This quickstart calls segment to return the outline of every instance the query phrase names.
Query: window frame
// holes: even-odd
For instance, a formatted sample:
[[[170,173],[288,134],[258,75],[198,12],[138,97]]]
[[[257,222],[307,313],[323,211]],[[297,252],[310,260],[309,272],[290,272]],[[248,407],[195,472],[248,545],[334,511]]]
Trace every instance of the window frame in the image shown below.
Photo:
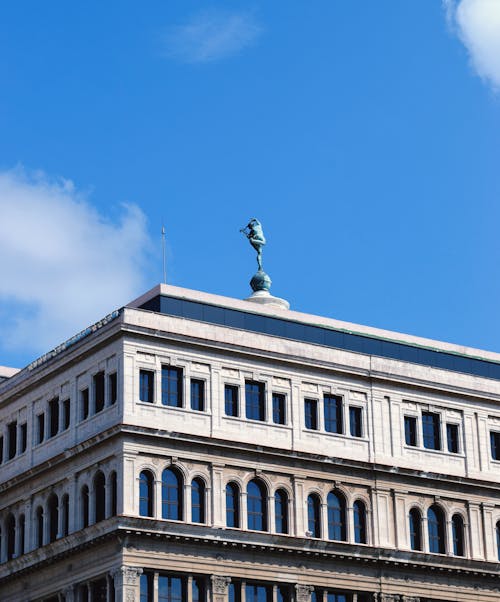
[[[448,453],[457,454],[461,453],[460,428],[460,424],[455,422],[448,422],[448,420],[445,424],[446,438],[446,448]],[[450,430],[454,430],[452,429],[456,429],[456,449],[450,449]]]
[[[224,383],[224,415],[227,417],[240,417],[240,402],[239,404],[240,396],[240,386],[232,383]],[[235,399],[228,400],[228,393],[230,392],[235,395]],[[228,413],[228,408],[231,408],[232,413]]]
[[[323,427],[325,432],[332,434],[337,434],[341,435],[345,433],[344,424],[344,400],[343,396],[329,393],[323,393],[323,412],[324,420]]]
[[[364,414],[363,410],[364,410],[363,406],[358,405],[354,404],[349,404],[348,409],[349,407],[349,433],[351,437],[360,438],[364,438],[365,434],[364,433]],[[352,415],[352,411],[358,414],[359,422],[359,429],[355,429],[356,433],[353,433],[353,422],[351,419]]]
[[[154,369],[148,368],[139,368],[139,388],[138,397],[140,402],[144,403],[153,404],[155,401],[155,377],[156,373]]]
[[[190,378],[190,409],[194,411],[202,412],[206,412],[206,380],[199,378]],[[193,385],[196,385],[199,389],[199,393],[202,393],[198,397],[201,407],[193,407]]]
[[[313,431],[319,431],[319,400],[316,398],[311,398],[307,397],[309,398],[304,398],[304,424],[306,429]]]
[[[266,422],[266,392],[266,382],[247,379],[245,381],[245,418],[248,420],[252,420],[260,422]],[[256,387],[256,390],[250,390]]]
[[[273,424],[282,425],[286,425],[287,413],[287,397],[286,393],[281,392],[277,391],[272,391],[272,420]]]
[[[442,429],[442,415],[438,412],[427,410],[422,410],[421,415],[421,423],[422,445],[424,449],[434,451],[443,451],[443,445],[441,429]],[[432,418],[432,434],[427,430],[429,427],[427,418]]]
[[[184,408],[184,368],[180,366],[173,366],[169,364],[162,364],[161,369],[161,405],[165,407],[176,408]],[[175,374],[175,378],[171,376]],[[175,388],[173,385],[175,382]]]

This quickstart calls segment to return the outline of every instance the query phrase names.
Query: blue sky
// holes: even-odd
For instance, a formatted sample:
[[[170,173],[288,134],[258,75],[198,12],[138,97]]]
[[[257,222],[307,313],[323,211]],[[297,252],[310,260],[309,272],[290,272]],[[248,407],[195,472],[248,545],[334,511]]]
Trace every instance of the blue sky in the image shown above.
[[[326,0],[281,2],[121,1],[76,3],[23,1],[3,5],[0,37],[0,364],[21,366],[159,282],[162,276],[160,230],[164,220],[168,242],[168,282],[177,285],[239,298],[249,295],[249,281],[256,268],[255,255],[239,230],[254,215],[262,221],[267,239],[263,265],[273,280],[272,292],[289,300],[293,309],[453,342],[500,351],[500,158],[500,4],[497,0],[421,1]]]

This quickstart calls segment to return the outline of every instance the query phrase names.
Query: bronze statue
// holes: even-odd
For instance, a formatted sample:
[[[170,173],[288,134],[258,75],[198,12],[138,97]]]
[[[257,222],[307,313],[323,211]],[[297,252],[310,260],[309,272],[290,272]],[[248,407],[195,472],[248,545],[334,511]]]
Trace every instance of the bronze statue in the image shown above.
[[[240,232],[244,233],[247,237],[252,246],[257,252],[257,256],[258,270],[263,272],[262,263],[262,247],[266,244],[266,240],[263,232],[261,223],[256,218],[252,218],[246,227],[240,230]]]

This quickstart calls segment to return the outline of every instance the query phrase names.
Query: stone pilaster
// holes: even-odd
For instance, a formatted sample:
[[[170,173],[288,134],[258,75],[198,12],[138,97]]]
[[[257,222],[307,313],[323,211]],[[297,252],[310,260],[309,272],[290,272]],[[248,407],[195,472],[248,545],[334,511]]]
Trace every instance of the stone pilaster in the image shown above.
[[[231,581],[230,577],[221,576],[215,575],[211,575],[211,582],[212,602],[227,602],[228,598],[228,586]]]
[[[295,584],[295,602],[311,602],[311,595],[314,590],[313,586],[309,585]]]
[[[126,566],[122,566],[114,571],[113,575],[115,590],[115,596],[117,601],[119,600],[123,602],[139,602],[140,598],[140,576],[143,572],[142,568]]]

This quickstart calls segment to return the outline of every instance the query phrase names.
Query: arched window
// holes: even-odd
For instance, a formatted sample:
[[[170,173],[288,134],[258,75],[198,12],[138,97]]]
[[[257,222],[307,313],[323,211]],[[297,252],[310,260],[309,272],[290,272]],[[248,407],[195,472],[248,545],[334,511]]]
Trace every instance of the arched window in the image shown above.
[[[409,522],[410,544],[412,550],[421,551],[422,549],[421,520],[421,516],[420,511],[416,508],[412,508],[409,513]]]
[[[93,480],[94,496],[94,507],[95,523],[99,522],[105,519],[106,496],[105,487],[105,479],[104,474],[100,471],[98,471],[95,476]]]
[[[68,494],[64,494],[61,499],[61,536],[65,536],[69,534],[69,498]]]
[[[183,514],[182,510],[183,502],[182,479],[178,471],[172,468],[164,470],[162,474],[162,519],[179,520],[183,520]]]
[[[328,530],[328,535],[329,539],[333,540],[346,541],[346,508],[345,499],[342,494],[331,490],[327,497]]]
[[[453,554],[456,556],[464,556],[464,523],[462,518],[460,514],[455,514],[452,518],[452,527],[453,549]]]
[[[235,483],[228,483],[226,486],[226,527],[234,527],[238,528],[240,525],[240,520],[239,503],[240,491],[238,485]]]
[[[110,508],[111,516],[116,516],[117,512],[117,475],[115,471],[112,471],[109,478],[110,492]]]
[[[196,478],[192,480],[191,486],[191,490],[192,522],[199,523],[205,523],[205,485],[201,478]]]
[[[366,511],[365,504],[361,500],[357,500],[353,505],[354,531],[354,537],[355,543],[367,544],[366,516]]]
[[[321,506],[319,497],[315,494],[310,494],[307,499],[308,519],[308,531],[311,537],[317,538],[321,538]]]
[[[444,554],[445,552],[445,529],[444,514],[440,507],[435,504],[429,508],[427,513],[429,546],[429,552]]]
[[[247,505],[248,529],[262,531],[267,531],[267,515],[266,492],[264,485],[258,480],[254,479],[249,482],[247,486]]]
[[[82,528],[88,527],[89,523],[89,489],[87,485],[84,485],[81,489],[80,501],[81,503],[81,522]]]
[[[500,560],[500,522],[499,520],[496,524],[496,537],[497,551],[497,555],[499,562]]]
[[[40,506],[38,506],[35,513],[36,521],[36,537],[37,547],[42,547],[44,544],[44,525],[43,508]]]
[[[275,528],[277,533],[288,533],[288,496],[286,490],[280,489],[275,492]]]
[[[140,516],[153,517],[153,475],[148,471],[141,471],[139,478],[139,512]]]
[[[15,519],[13,515],[9,514],[6,520],[6,543],[7,561],[13,559],[15,552],[15,531],[16,527],[15,523]]]
[[[57,539],[58,531],[59,510],[58,505],[58,498],[56,494],[51,494],[48,500],[48,520],[49,542],[53,542]]]
[[[19,518],[18,539],[19,539],[18,543],[19,555],[24,554],[26,550],[25,541],[26,534],[25,515],[21,514]]]

